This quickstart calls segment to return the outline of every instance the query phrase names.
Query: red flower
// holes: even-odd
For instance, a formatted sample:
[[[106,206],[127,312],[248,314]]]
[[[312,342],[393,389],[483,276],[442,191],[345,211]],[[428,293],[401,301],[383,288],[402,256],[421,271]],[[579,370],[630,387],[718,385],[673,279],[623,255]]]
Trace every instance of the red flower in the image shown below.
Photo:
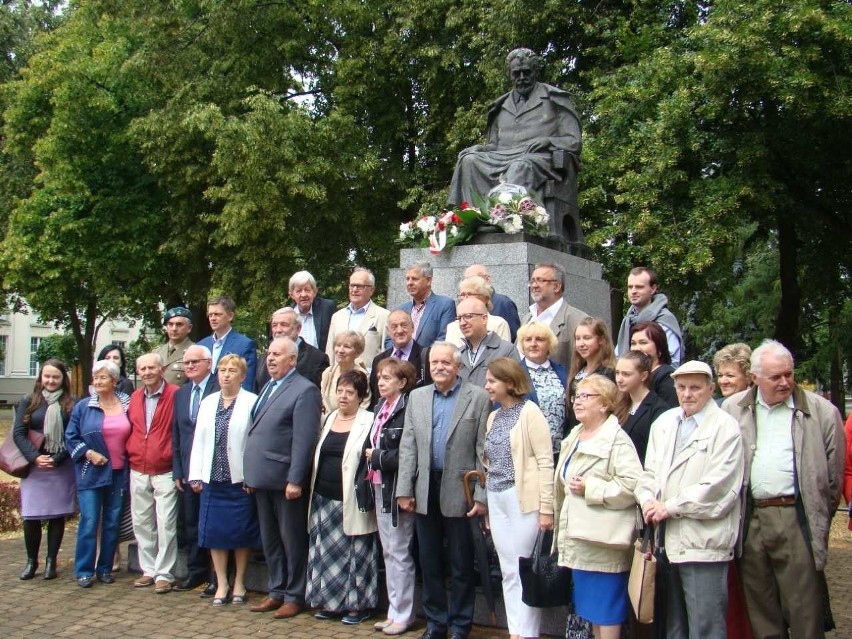
[[[452,215],[451,221],[455,224],[460,225],[458,224],[462,224],[462,220],[458,215],[454,214]]]
[[[463,201],[460,206],[461,211],[462,210],[468,210],[474,208],[467,201]]]

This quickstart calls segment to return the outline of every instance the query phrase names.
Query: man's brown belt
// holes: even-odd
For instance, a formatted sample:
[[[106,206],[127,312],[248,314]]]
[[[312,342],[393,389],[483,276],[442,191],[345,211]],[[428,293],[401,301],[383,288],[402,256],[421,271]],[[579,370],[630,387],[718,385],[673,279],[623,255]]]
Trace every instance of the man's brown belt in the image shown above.
[[[753,499],[753,505],[755,508],[776,507],[783,507],[794,506],[796,502],[796,495],[790,496],[783,496],[765,499]]]

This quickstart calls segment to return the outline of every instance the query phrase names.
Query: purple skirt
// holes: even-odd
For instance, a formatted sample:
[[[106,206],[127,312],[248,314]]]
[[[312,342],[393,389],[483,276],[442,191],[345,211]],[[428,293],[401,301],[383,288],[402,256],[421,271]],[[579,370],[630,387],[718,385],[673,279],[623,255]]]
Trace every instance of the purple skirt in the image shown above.
[[[76,512],[76,488],[74,466],[69,458],[58,467],[43,469],[32,465],[28,476],[20,481],[21,509],[21,519],[32,519],[37,520],[71,516]]]

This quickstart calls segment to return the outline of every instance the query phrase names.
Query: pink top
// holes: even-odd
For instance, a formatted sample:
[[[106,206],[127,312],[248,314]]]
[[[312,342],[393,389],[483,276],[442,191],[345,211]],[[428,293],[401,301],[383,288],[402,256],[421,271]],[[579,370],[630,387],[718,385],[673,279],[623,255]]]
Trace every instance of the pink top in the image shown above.
[[[123,412],[117,415],[104,417],[102,429],[110,460],[113,470],[120,470],[124,468],[126,457],[126,443],[131,432],[131,426],[126,414]]]

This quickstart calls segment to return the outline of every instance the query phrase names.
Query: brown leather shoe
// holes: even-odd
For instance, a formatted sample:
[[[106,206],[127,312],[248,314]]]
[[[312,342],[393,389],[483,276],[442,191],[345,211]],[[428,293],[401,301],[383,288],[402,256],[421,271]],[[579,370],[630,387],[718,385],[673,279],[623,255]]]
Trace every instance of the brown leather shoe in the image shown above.
[[[297,615],[302,611],[303,607],[295,602],[284,602],[277,611],[273,617],[277,619],[284,619],[293,617]]]
[[[147,587],[154,585],[155,581],[153,577],[149,576],[143,576],[137,579],[136,579],[134,583],[134,587],[138,588]]]
[[[173,584],[167,580],[163,579],[157,579],[155,585],[155,594],[164,594],[169,592],[173,589]]]
[[[277,610],[282,607],[284,602],[265,597],[260,603],[253,605],[249,608],[251,612],[268,612]]]

